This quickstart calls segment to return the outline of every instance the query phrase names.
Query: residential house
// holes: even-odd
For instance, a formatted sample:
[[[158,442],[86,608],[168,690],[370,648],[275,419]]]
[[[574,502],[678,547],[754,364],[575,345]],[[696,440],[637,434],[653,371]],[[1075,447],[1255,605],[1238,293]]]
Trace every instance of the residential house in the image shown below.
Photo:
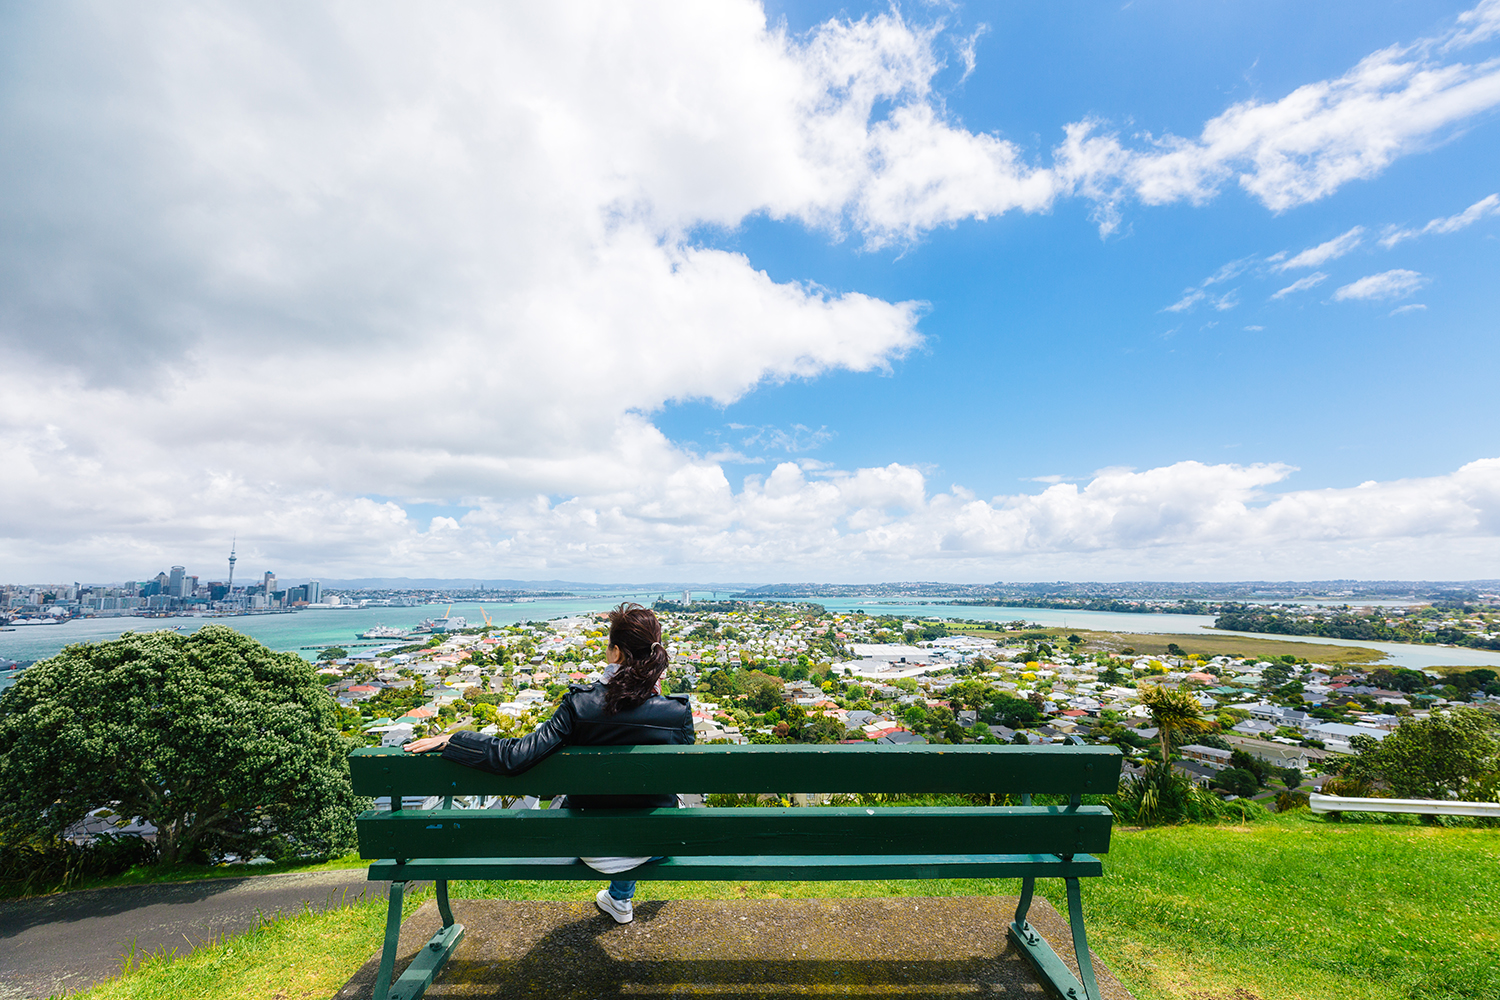
[[[1324,723],[1314,728],[1311,735],[1324,743],[1327,748],[1336,752],[1348,754],[1354,753],[1350,740],[1357,736],[1368,736],[1377,740],[1382,740],[1391,732],[1387,729],[1361,725],[1351,725],[1339,723]]]
[[[1247,719],[1232,727],[1232,731],[1248,737],[1259,737],[1274,733],[1278,727],[1268,722],[1258,719]]]
[[[1326,752],[1315,749],[1230,735],[1223,737],[1236,749],[1241,750],[1262,761],[1275,767],[1294,767],[1305,772],[1313,764],[1326,759]]]
[[[1182,755],[1192,761],[1203,765],[1213,770],[1221,770],[1229,768],[1232,752],[1212,747],[1195,744],[1190,744],[1179,748]]]
[[[1195,785],[1201,788],[1208,788],[1218,771],[1206,765],[1191,761],[1177,761],[1172,764],[1173,771],[1186,777]]]

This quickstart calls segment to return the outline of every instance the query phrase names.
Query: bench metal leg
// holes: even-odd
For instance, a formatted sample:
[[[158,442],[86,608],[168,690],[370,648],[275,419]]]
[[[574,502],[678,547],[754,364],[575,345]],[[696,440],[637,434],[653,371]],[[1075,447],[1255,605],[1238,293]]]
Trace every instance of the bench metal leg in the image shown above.
[[[1097,1000],[1099,993],[1092,964],[1092,959],[1087,942],[1082,910],[1080,882],[1078,878],[1065,878],[1075,956],[1080,971],[1087,1000]]]
[[[454,922],[449,904],[447,879],[437,882],[439,909],[445,924],[420,950],[398,980],[392,985],[392,979],[402,920],[402,899],[406,883],[394,881],[391,885],[385,940],[374,992],[374,1000],[419,1000],[464,936],[464,926]]]
[[[384,943],[374,991],[374,1000],[388,1000],[402,919],[402,903],[405,886],[405,882],[392,882],[389,891],[388,913]]]
[[[1022,891],[1014,917],[1014,923],[1023,929],[1027,927],[1027,915],[1034,895],[1035,877],[1024,877]]]
[[[1023,878],[1023,888],[1015,918],[1008,928],[1008,935],[1021,949],[1045,984],[1067,1000],[1098,1000],[1098,993],[1083,928],[1079,882],[1077,878],[1066,878],[1070,915],[1075,949],[1084,985],[1080,982],[1043,937],[1025,919],[1034,894],[1035,878]]]

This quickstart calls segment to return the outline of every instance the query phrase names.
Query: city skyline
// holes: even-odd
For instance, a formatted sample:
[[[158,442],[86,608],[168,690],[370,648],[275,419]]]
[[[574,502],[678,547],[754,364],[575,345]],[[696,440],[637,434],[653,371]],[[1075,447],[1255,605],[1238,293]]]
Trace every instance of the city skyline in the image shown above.
[[[0,14],[1,340],[8,368],[0,405],[0,577],[124,581],[147,565],[223,565],[225,536],[242,562],[302,577],[884,581],[1485,579],[1500,562],[1500,451],[1488,402],[1497,369],[1500,235],[1500,3],[1134,4],[1080,11],[1039,3],[913,7],[722,0],[592,9],[195,6],[167,1],[130,15],[67,2]]]

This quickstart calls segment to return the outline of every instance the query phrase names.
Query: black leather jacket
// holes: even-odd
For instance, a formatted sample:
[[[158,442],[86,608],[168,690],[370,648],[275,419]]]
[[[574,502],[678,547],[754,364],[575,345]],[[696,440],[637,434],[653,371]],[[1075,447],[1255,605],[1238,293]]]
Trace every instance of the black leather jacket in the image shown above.
[[[550,719],[529,735],[518,738],[499,738],[468,731],[455,732],[441,755],[446,759],[509,776],[523,772],[563,745],[684,745],[695,743],[692,715],[686,695],[654,696],[636,707],[609,714],[605,711],[605,684],[600,682],[587,686],[574,685]],[[586,808],[668,808],[677,806],[675,795],[570,795],[569,807]]]

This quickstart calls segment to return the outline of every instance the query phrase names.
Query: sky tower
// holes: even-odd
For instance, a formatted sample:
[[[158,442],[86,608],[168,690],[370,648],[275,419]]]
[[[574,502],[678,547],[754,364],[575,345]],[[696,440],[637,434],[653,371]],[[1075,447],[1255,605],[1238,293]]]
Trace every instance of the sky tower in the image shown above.
[[[229,565],[228,587],[226,597],[232,594],[232,588],[234,568],[237,560],[235,552],[237,544],[237,535],[232,542],[231,554],[228,559]]]

